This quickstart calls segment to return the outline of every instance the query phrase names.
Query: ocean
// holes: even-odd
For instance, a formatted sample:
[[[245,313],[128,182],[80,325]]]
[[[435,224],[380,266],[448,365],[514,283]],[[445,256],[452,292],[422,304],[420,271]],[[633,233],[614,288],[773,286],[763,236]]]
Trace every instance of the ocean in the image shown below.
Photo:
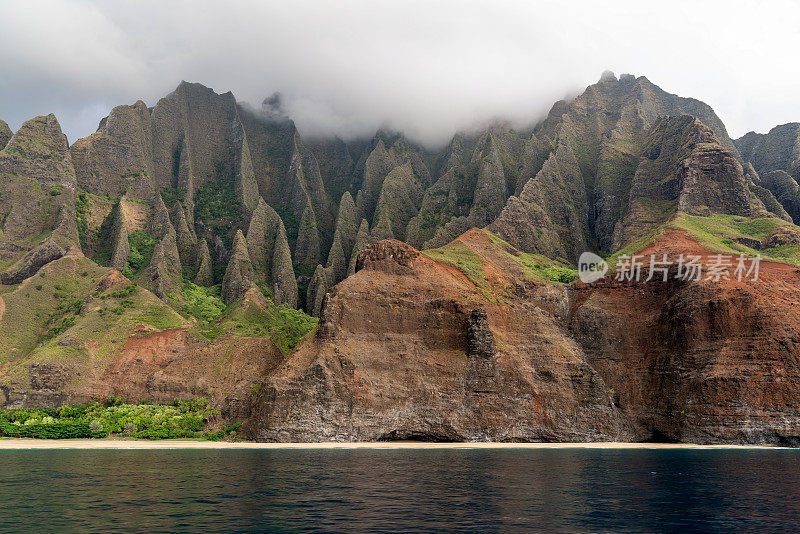
[[[726,532],[731,530],[788,531],[800,529],[800,450],[624,450],[620,449],[478,450],[395,449],[376,450],[0,450],[0,532],[523,532]]]

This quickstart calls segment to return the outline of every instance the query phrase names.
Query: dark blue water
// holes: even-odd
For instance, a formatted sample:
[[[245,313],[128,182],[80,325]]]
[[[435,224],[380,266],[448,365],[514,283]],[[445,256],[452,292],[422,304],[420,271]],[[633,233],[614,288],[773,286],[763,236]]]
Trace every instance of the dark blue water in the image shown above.
[[[573,532],[589,531],[640,532],[726,532],[732,529],[784,532],[800,529],[800,451],[774,450],[454,450],[114,451],[0,451],[0,531],[5,532],[272,532],[501,532],[531,530]]]

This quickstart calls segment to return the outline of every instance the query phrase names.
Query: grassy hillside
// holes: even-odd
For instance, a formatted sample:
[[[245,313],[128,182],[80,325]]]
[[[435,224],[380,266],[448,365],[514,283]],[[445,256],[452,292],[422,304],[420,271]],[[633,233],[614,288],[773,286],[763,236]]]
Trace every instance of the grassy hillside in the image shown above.
[[[442,247],[423,251],[422,254],[431,259],[458,269],[479,289],[485,299],[490,302],[504,302],[507,295],[508,285],[512,278],[519,276],[525,280],[533,280],[541,282],[570,283],[577,277],[577,272],[568,264],[539,255],[521,252],[497,236],[486,230],[473,230],[456,240]],[[490,270],[496,275],[488,276],[486,270]]]
[[[45,360],[62,357],[88,357],[87,341],[92,346],[91,357],[108,357],[137,330],[152,331],[180,327],[184,322],[181,316],[150,293],[110,270],[99,266],[90,260],[78,257],[65,257],[49,264],[35,275],[17,286],[5,286],[4,298],[6,310],[0,323],[0,362],[17,360],[25,355]]]
[[[211,341],[225,334],[230,334],[249,337],[267,337],[271,339],[283,354],[287,354],[296,346],[299,341],[316,329],[318,323],[318,319],[285,305],[276,306],[270,298],[264,296],[264,302],[259,304],[246,298],[233,302],[220,314],[216,320],[204,322],[198,326],[197,331],[202,338]]]
[[[702,246],[712,252],[725,254],[754,256],[758,254],[765,258],[794,265],[800,265],[800,246],[794,245],[767,248],[748,246],[749,240],[762,242],[778,229],[783,227],[798,228],[782,219],[776,218],[746,218],[719,214],[707,217],[694,216],[680,214],[670,223],[672,227],[682,229],[697,240]]]

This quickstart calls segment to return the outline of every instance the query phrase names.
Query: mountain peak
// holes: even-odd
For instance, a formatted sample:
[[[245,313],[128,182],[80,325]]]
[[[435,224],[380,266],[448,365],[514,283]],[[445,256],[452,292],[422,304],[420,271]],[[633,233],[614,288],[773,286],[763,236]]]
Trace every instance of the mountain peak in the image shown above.
[[[261,112],[269,118],[275,120],[289,118],[284,108],[283,97],[281,93],[276,91],[262,101]]]
[[[618,81],[614,72],[609,70],[605,70],[601,75],[601,76],[598,83],[611,82],[616,82]]]

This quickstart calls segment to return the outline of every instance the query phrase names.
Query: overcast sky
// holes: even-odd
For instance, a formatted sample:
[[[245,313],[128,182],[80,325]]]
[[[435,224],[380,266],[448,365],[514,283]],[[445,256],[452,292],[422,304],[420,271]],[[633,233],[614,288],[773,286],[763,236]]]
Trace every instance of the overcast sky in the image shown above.
[[[763,132],[780,123],[800,120],[800,2],[673,1],[654,3],[635,1],[390,1],[174,1],[96,2],[85,0],[1,0],[0,5],[0,115],[15,131],[27,117],[55,112],[71,142],[92,132],[112,107],[142,99],[151,107],[183,79],[202,83],[220,92],[232,90],[239,100],[256,104],[276,90],[283,93],[287,108],[304,134],[335,133],[345,137],[370,134],[380,126],[394,127],[428,144],[443,143],[457,129],[498,116],[526,123],[544,115],[553,102],[596,81],[604,69],[643,75],[669,92],[702,99],[716,109],[734,138],[752,130]]]

